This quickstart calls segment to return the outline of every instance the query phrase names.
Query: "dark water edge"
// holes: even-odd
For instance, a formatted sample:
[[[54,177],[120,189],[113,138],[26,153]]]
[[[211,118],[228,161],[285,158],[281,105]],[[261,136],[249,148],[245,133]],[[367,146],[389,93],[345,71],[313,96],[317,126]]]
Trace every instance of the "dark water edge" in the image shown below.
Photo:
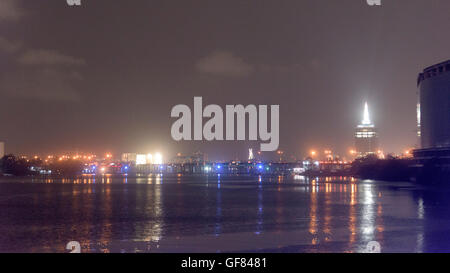
[[[0,178],[0,252],[65,252],[65,246],[71,240],[79,241],[83,252],[302,252],[364,252],[368,242],[378,241],[382,252],[450,252],[450,187],[434,187],[406,182],[389,182],[370,180],[358,180],[350,177],[314,178],[285,176],[273,177],[243,176],[155,176],[132,178],[128,177],[90,176],[68,179]]]

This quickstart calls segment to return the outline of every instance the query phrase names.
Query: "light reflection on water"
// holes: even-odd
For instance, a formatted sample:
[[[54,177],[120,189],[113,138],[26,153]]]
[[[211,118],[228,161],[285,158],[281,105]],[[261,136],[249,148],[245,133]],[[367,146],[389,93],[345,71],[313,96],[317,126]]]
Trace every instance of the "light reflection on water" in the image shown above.
[[[257,251],[282,252],[361,252],[370,241],[378,241],[385,252],[409,252],[450,251],[450,241],[439,237],[445,234],[450,226],[450,201],[445,197],[449,190],[424,188],[405,182],[400,183],[372,181],[362,181],[349,177],[317,178],[311,179],[300,176],[289,177],[239,176],[234,177],[220,176],[199,177],[178,175],[174,176],[153,175],[134,178],[106,176],[85,176],[75,179],[13,179],[0,181],[0,252],[36,252],[65,251],[65,243],[74,240],[79,241],[84,252],[210,252]]]

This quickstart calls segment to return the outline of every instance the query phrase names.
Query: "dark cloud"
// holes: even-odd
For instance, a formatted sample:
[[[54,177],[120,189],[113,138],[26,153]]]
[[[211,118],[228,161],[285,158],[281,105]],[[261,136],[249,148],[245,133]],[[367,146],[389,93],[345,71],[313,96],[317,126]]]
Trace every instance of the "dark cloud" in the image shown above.
[[[254,69],[254,67],[243,60],[243,59],[236,56],[232,53],[227,51],[216,51],[201,59],[197,62],[196,67],[200,72],[221,76],[226,76],[237,77],[246,76],[252,73]]]
[[[15,0],[1,0],[0,3],[0,21],[15,21],[19,19],[23,14],[23,12],[18,5],[19,1]]]
[[[52,65],[59,66],[57,65],[66,66],[77,66],[87,64],[83,59],[79,59],[74,57],[62,54],[54,50],[36,49],[32,49],[26,51],[19,57],[18,62],[24,65]]]
[[[38,49],[28,48],[21,42],[16,41],[0,36],[0,51],[12,56],[7,64],[7,68],[4,72],[0,74],[0,94],[7,99],[13,99],[31,100],[47,102],[80,102],[81,98],[76,86],[84,79],[78,67],[86,65],[85,59],[69,56],[52,49]],[[3,6],[3,12],[17,7],[12,4],[8,3]]]
[[[24,49],[23,44],[0,37],[0,51],[10,54],[18,55],[16,62],[20,66],[10,63],[7,71],[1,75],[0,82],[0,94],[7,98],[11,98],[55,102],[79,102],[81,97],[75,86],[84,79],[78,67],[86,64],[85,60],[62,54],[55,50],[39,49]]]

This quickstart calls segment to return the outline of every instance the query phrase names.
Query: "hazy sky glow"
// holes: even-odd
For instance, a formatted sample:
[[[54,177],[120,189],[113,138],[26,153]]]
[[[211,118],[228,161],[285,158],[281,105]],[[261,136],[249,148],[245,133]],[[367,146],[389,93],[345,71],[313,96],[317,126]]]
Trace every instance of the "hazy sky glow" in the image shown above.
[[[353,144],[353,130],[362,118],[364,101],[368,100],[371,119],[379,129],[380,142],[385,151],[398,152],[415,144],[417,74],[425,67],[450,58],[450,0],[384,0],[381,7],[369,7],[364,0],[252,1],[154,1],[82,0],[82,7],[68,7],[66,1],[42,0],[38,1],[0,0],[0,139],[6,142],[7,152],[28,154],[73,151],[114,152],[149,152],[160,151],[169,156],[179,152],[187,153],[199,150],[206,152],[210,159],[244,158],[249,147],[258,148],[259,142],[206,143],[202,142],[174,142],[170,136],[172,106],[179,104],[193,105],[193,96],[202,96],[205,104],[280,104],[280,149],[298,157],[303,156],[311,149],[332,149],[344,154]]]

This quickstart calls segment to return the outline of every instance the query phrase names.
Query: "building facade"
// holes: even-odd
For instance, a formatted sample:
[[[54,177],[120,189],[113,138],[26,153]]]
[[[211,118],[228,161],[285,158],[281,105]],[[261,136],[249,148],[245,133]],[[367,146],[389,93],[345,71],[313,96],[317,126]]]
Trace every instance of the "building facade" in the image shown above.
[[[420,113],[420,127],[421,149],[446,148],[450,147],[450,60],[425,68],[423,72],[419,74],[417,83],[419,89],[420,107],[419,105]]]
[[[448,184],[450,175],[450,60],[426,68],[418,75],[417,84],[419,91],[420,112],[418,116],[420,120],[420,127],[421,148],[414,151],[415,165],[417,181],[421,181],[427,183],[444,183]]]
[[[131,163],[136,163],[137,158],[137,154],[135,153],[123,153],[121,156],[121,160],[122,162]]]
[[[368,106],[366,101],[364,108],[363,121],[356,127],[355,134],[355,145],[356,151],[359,156],[366,156],[370,154],[376,154],[379,148],[378,139],[378,134],[376,129],[374,125],[370,120]]]

